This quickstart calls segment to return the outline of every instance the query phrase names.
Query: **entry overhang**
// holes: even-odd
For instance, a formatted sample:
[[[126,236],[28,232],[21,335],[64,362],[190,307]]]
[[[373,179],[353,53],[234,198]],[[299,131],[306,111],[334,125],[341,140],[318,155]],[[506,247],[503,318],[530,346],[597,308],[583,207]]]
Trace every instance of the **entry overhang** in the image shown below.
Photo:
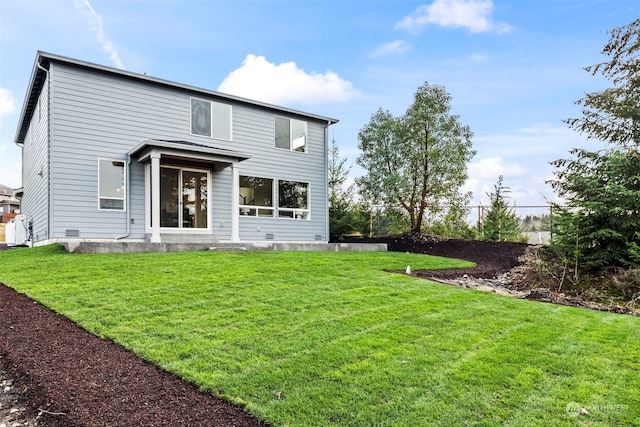
[[[236,208],[239,204],[238,196],[239,192],[238,163],[251,157],[236,151],[185,141],[173,141],[152,139],[144,141],[127,153],[131,159],[136,159],[139,163],[151,163],[151,177],[150,188],[151,200],[158,201],[151,205],[151,235],[150,239],[151,243],[161,242],[160,231],[160,179],[161,159],[172,159],[190,162],[211,163],[213,170],[219,170],[230,167],[232,177],[230,190],[232,195],[231,214],[231,242],[239,242],[239,214]]]
[[[178,141],[150,139],[144,141],[127,153],[133,158],[142,163],[149,161],[153,154],[163,157],[169,157],[208,162],[213,163],[217,171],[235,163],[249,159],[251,156],[237,151],[186,141]]]

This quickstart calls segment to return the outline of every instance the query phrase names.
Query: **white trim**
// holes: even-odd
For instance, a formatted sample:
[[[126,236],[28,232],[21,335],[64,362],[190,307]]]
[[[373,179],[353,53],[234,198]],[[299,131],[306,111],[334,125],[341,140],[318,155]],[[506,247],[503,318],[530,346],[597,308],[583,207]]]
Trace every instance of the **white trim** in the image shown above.
[[[166,227],[158,226],[158,234],[213,234],[212,207],[212,193],[211,189],[212,183],[212,175],[211,170],[194,167],[187,167],[172,165],[167,165],[159,164],[157,173],[158,177],[161,175],[160,169],[165,168],[179,170],[182,178],[182,171],[205,173],[207,177],[207,213],[206,217],[207,223],[207,228],[190,228],[181,226],[179,219],[178,223],[178,227]],[[159,206],[161,181],[160,181],[157,194],[152,191],[153,196],[152,199],[158,203],[151,207],[147,192],[145,195],[146,198],[145,203],[146,218],[150,218],[149,213],[150,209],[152,215],[157,214],[157,220],[154,215],[152,219],[152,224],[160,224],[160,211]],[[147,220],[145,226],[147,232],[153,233],[157,227],[151,226]],[[152,180],[155,175],[152,168],[151,172]],[[148,174],[149,169],[147,167],[144,174]],[[179,217],[182,217],[181,209],[179,209]],[[145,176],[145,182],[149,181],[148,176]],[[151,157],[153,165],[154,156],[152,153]],[[183,183],[179,180],[180,190]],[[181,205],[183,203],[179,200]]]
[[[126,212],[127,208],[127,201],[126,197],[127,191],[127,170],[126,166],[127,160],[108,158],[97,158],[98,168],[98,184],[97,188],[98,196],[97,200],[98,206],[98,210],[104,212]],[[104,162],[122,162],[123,174],[123,186],[122,191],[123,195],[121,198],[115,197],[109,197],[101,195],[101,163]],[[117,208],[111,209],[101,207],[101,201],[104,200],[121,200],[123,205],[122,209]]]
[[[239,215],[244,218],[261,218],[263,219],[276,218],[276,212],[277,210],[276,205],[277,203],[275,199],[276,193],[276,183],[279,179],[275,177],[251,175],[243,174],[242,175],[238,174],[237,180],[238,184],[238,202],[235,206],[236,211],[239,213],[240,209],[256,209],[256,215]],[[239,181],[240,176],[243,176],[253,178],[259,178],[264,179],[271,180],[271,192],[272,206],[263,206],[240,204],[239,197],[239,192],[240,188]],[[262,216],[257,215],[258,209],[264,209],[272,211],[272,215],[268,217]]]
[[[276,189],[276,218],[283,220],[294,220],[298,221],[303,220],[311,220],[311,186],[310,182],[297,180],[293,179],[278,179]],[[282,181],[286,181],[305,184],[307,185],[307,208],[280,207],[279,192],[279,183]],[[291,210],[293,213],[293,217],[284,217],[280,216],[280,211],[290,212]],[[307,213],[306,218],[296,218],[296,212],[300,212]]]
[[[279,115],[274,115],[274,135],[273,146],[275,149],[287,151],[297,153],[304,154],[308,153],[309,149],[309,138],[308,121],[297,119]],[[276,119],[278,118],[285,119],[289,121],[289,147],[287,148],[278,147],[276,144]],[[304,123],[305,130],[304,139],[304,151],[299,151],[294,148],[294,142],[300,138],[293,139],[293,121]]]
[[[193,136],[225,141],[233,141],[233,108],[232,104],[225,103],[197,97],[189,97],[189,133]],[[209,104],[209,126],[210,130],[208,135],[193,133],[193,128],[192,124],[193,116],[193,100],[204,102]],[[228,115],[226,114],[228,121],[228,127],[229,131],[228,138],[216,136],[214,136],[214,104],[217,105],[228,107]]]
[[[311,220],[311,183],[307,181],[302,181],[295,179],[286,179],[274,177],[270,177],[251,175],[241,175],[248,177],[267,179],[272,180],[272,206],[239,205],[239,180],[240,176],[238,173],[237,180],[234,177],[234,182],[238,182],[238,192],[237,203],[234,202],[235,210],[239,217],[246,218],[252,218],[268,220],[270,219],[283,220],[294,220],[298,221],[305,220]],[[279,202],[279,182],[286,181],[305,184],[307,185],[307,208],[280,207]],[[258,209],[267,209],[273,212],[273,216],[258,216]],[[239,215],[239,210],[244,209],[256,210],[256,215]],[[284,217],[280,216],[280,211],[287,212],[292,212],[292,217]],[[295,218],[298,212],[306,215],[306,218]]]
[[[240,242],[239,227],[239,210],[237,207],[239,204],[239,177],[238,162],[234,162],[231,164],[232,180],[232,207],[231,211],[232,217],[232,226],[231,241],[235,243]]]
[[[160,231],[160,211],[159,207],[160,193],[160,153],[154,152],[150,154],[151,160],[151,200],[156,203],[150,203],[151,215],[151,224],[147,224],[151,229],[151,242],[161,242]]]

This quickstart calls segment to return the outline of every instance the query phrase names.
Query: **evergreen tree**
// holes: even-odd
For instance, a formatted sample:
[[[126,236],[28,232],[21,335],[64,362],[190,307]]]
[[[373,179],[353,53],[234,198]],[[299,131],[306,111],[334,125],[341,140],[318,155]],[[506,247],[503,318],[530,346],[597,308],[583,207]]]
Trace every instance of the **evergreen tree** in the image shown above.
[[[334,137],[329,152],[328,178],[329,200],[329,219],[330,241],[336,241],[346,234],[353,232],[356,226],[356,219],[354,209],[353,199],[355,190],[353,184],[347,186],[346,184],[351,167],[346,165],[347,157],[340,157],[340,151],[336,140]]]
[[[597,270],[614,266],[639,266],[640,260],[637,256],[637,248],[640,242],[640,153],[636,150],[589,152],[585,150],[575,149],[570,152],[577,157],[569,160],[564,159],[555,161],[553,165],[560,169],[556,174],[556,179],[550,183],[560,196],[567,200],[569,206],[554,206],[554,244],[576,263],[590,270]]]
[[[507,202],[508,194],[511,190],[503,185],[503,176],[500,175],[496,184],[494,187],[495,191],[487,194],[490,200],[490,205],[488,210],[484,216],[484,220],[479,225],[480,232],[483,240],[494,241],[498,241],[517,240],[520,235],[519,220],[514,210]]]
[[[613,266],[639,266],[638,249],[640,242],[640,157],[638,153],[640,139],[640,17],[630,24],[610,31],[610,39],[602,52],[610,60],[585,68],[593,74],[600,74],[612,81],[613,87],[597,92],[588,94],[577,103],[583,107],[582,117],[565,120],[569,126],[590,138],[606,142],[608,148],[595,152],[578,149],[570,151],[574,158],[557,160],[552,163],[557,169],[554,180],[549,181],[558,194],[565,199],[567,207],[554,205],[554,245],[577,265],[593,270],[598,270]]]

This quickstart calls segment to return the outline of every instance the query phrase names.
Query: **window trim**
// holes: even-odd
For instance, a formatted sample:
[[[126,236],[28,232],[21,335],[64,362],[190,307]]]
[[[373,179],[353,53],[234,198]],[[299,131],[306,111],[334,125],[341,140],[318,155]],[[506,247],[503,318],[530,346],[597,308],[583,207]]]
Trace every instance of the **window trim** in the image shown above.
[[[275,219],[278,220],[311,220],[311,183],[307,181],[302,181],[294,179],[284,179],[271,177],[250,175],[238,175],[238,181],[242,177],[248,177],[268,179],[272,180],[271,191],[272,202],[273,206],[269,207],[265,206],[249,205],[242,204],[240,198],[237,209],[241,218]],[[307,189],[307,208],[280,207],[279,193],[280,183],[285,181],[305,184]],[[272,216],[263,216],[259,215],[259,209],[266,210],[271,210]],[[291,212],[291,216],[281,216],[280,212]],[[241,213],[243,209],[256,212],[251,213],[247,212]],[[238,188],[240,188],[240,182],[238,182]],[[302,214],[302,218],[297,216]]]
[[[127,194],[127,173],[126,160],[121,159],[105,158],[98,158],[98,209],[99,211],[122,212],[126,212],[127,208],[127,202],[126,198]],[[102,162],[111,162],[112,164],[115,162],[122,163],[122,178],[123,182],[122,191],[123,194],[121,198],[109,196],[102,196],[101,191],[101,167]],[[102,207],[102,200],[122,201],[122,208],[106,208]]]
[[[208,196],[207,205],[207,228],[172,227],[159,227],[160,231],[167,234],[210,234],[214,228],[212,212],[213,201],[211,197],[212,183],[212,179],[213,175],[211,169],[195,167],[161,163],[160,168],[167,168],[181,170],[181,177],[183,171],[207,173],[207,192]],[[152,175],[151,165],[149,162],[145,167],[145,227],[146,233],[151,233],[153,229],[152,226],[152,202],[151,185]]]
[[[241,177],[246,177],[266,179],[271,180],[271,196],[272,206],[263,206],[242,204],[240,198],[238,208],[239,216],[245,218],[245,217],[252,218],[276,218],[277,209],[275,200],[274,202],[275,187],[278,180],[277,178],[261,176],[251,175],[238,175],[238,189],[242,188],[240,185],[240,181]],[[271,210],[271,216],[261,216],[259,213],[260,210]],[[243,213],[243,209],[247,211],[255,210],[255,214],[250,214],[247,212]]]
[[[231,104],[195,97],[189,97],[190,114],[189,115],[189,127],[190,135],[198,137],[201,137],[218,140],[229,141],[233,141],[233,105]],[[209,119],[209,125],[210,131],[208,135],[193,133],[193,100],[209,103],[209,110],[210,114]],[[214,105],[224,106],[224,107],[228,108],[228,114],[226,118],[228,121],[228,138],[219,136],[215,136],[214,117]]]
[[[310,182],[306,181],[302,181],[289,179],[278,179],[277,186],[277,210],[276,214],[278,219],[289,220],[311,220],[311,186]],[[306,184],[307,194],[307,208],[280,207],[280,196],[279,192],[280,188],[280,183],[284,181]],[[281,212],[292,212],[292,217],[284,216],[279,215]],[[297,214],[302,214],[304,217],[298,217]]]
[[[283,116],[275,115],[274,118],[274,148],[291,152],[299,153],[303,153],[303,154],[308,152],[309,140],[308,121],[302,120],[297,119]],[[276,143],[277,132],[276,129],[277,124],[277,119],[285,119],[289,121],[289,148],[279,147]],[[299,122],[304,124],[305,132],[304,136],[305,140],[304,147],[303,145],[304,150],[300,151],[293,148],[293,135],[292,137],[293,123],[295,122]]]

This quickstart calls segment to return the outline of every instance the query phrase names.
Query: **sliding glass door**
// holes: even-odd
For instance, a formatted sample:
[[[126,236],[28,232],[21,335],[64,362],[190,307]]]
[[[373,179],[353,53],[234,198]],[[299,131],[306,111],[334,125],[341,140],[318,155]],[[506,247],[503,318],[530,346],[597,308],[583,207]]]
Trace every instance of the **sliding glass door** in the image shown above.
[[[162,166],[160,170],[160,226],[166,228],[193,228],[204,229],[208,228],[208,173],[203,171]]]

